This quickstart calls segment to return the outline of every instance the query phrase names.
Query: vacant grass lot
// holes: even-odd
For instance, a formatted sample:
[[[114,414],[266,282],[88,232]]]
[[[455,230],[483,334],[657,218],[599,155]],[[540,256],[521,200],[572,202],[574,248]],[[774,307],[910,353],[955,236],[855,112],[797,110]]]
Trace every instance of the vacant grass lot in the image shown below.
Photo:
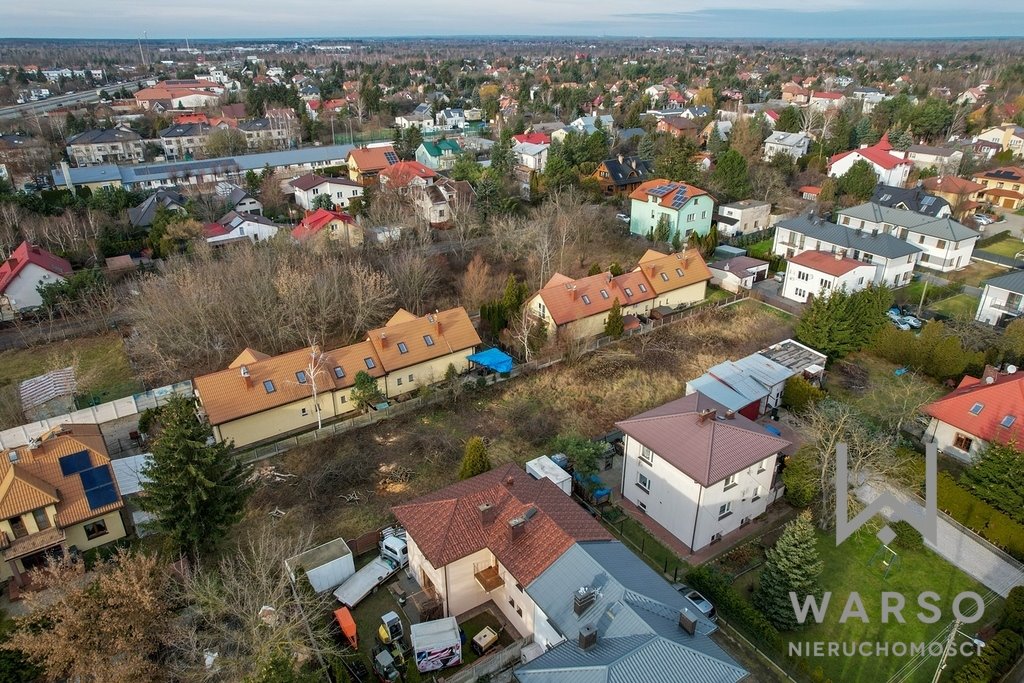
[[[925,375],[911,372],[898,376],[894,373],[898,366],[865,352],[861,352],[852,355],[835,364],[826,379],[826,388],[830,397],[852,404],[864,415],[880,423],[890,423],[894,415],[904,415],[913,408],[936,399],[945,392],[939,384]]]
[[[978,249],[1011,258],[1013,258],[1020,252],[1024,252],[1024,241],[1013,237],[1008,236],[998,241],[985,247],[978,247]]]
[[[958,282],[972,286],[980,286],[984,281],[996,276],[1006,273],[1008,269],[998,265],[979,261],[975,261],[963,269],[939,276],[944,277],[952,282]],[[1024,243],[1021,243],[1023,248]]]
[[[261,525],[276,507],[287,514],[277,523],[281,533],[314,525],[317,543],[342,536],[349,539],[388,523],[391,507],[454,482],[467,438],[478,434],[489,441],[489,456],[494,466],[513,461],[522,463],[546,452],[546,444],[559,433],[574,432],[593,437],[609,432],[615,422],[684,395],[686,381],[725,359],[741,357],[792,335],[793,319],[751,300],[722,309],[709,311],[641,337],[631,338],[575,361],[563,363],[467,394],[456,407],[440,406],[296,449],[262,463],[297,476],[281,483],[261,485],[250,500],[247,518],[235,530],[241,538],[251,525]],[[357,493],[360,500],[347,503],[342,495]]]
[[[961,294],[933,303],[928,307],[934,312],[951,317],[965,317],[973,319],[976,313],[979,302],[979,299],[967,294]]]
[[[973,634],[1000,611],[1002,601],[972,579],[928,549],[900,550],[898,560],[887,576],[877,553],[881,546],[872,529],[865,528],[837,547],[832,531],[819,533],[818,548],[825,567],[820,581],[822,590],[832,592],[829,608],[824,622],[786,635],[787,643],[812,643],[817,641],[862,642],[929,642],[943,632],[952,619],[951,602],[958,593],[969,590],[992,599],[985,612],[990,616],[977,624],[961,626],[962,631]],[[822,677],[813,679],[850,683],[880,683],[891,680],[905,666],[907,673],[914,663],[922,663],[908,678],[895,678],[906,683],[930,683],[938,663],[934,658],[916,662],[909,655],[902,657],[808,657],[811,673],[820,672]],[[882,623],[880,601],[882,590],[903,594],[907,606],[903,612],[906,623]],[[917,595],[927,589],[941,596],[936,604],[942,611],[942,618],[935,624],[923,624],[917,618]],[[851,592],[858,592],[871,623],[854,618],[840,625],[839,618]],[[750,572],[737,579],[736,585],[744,595],[751,596],[756,585],[758,572]]]
[[[41,346],[0,352],[0,403],[5,406],[0,411],[0,429],[20,424],[20,401],[17,397],[17,386],[19,382],[56,369],[74,366],[80,396],[89,397],[99,403],[130,395],[141,390],[143,386],[134,377],[120,336],[115,333],[65,340]]]

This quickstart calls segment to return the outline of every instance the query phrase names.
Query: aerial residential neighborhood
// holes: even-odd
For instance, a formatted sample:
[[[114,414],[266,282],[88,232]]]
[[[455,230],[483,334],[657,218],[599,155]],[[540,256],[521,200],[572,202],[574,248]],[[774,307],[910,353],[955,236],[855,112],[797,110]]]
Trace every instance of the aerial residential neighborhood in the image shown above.
[[[943,0],[915,9],[862,0],[840,6],[632,6],[571,2],[532,6],[344,6],[305,2],[121,7],[60,0],[51,7],[11,6],[0,43],[0,680],[13,682],[190,681],[265,683],[972,683],[1024,681],[1024,145],[1024,49],[1015,7],[957,7]]]

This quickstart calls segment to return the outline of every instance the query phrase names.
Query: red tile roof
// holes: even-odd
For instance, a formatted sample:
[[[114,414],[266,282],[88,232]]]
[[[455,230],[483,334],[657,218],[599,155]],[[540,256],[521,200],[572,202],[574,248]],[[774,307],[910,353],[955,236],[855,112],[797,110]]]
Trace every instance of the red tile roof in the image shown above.
[[[542,144],[550,144],[551,140],[550,135],[543,133],[526,133],[512,136],[515,141],[519,143]]]
[[[487,548],[521,585],[528,585],[576,542],[612,539],[608,532],[550,480],[532,478],[519,465],[511,463],[393,508],[395,515],[426,559],[437,569],[481,550]],[[509,520],[522,516],[532,508],[536,510],[518,538],[512,538]],[[496,514],[493,522],[484,525],[479,506],[486,503],[492,505]]]
[[[204,237],[208,238],[226,235],[230,232],[218,223],[208,223],[204,225]]]
[[[7,260],[0,264],[0,293],[4,292],[22,270],[30,263],[58,275],[65,276],[71,273],[72,269],[69,262],[25,241],[20,244]]]
[[[814,98],[827,99],[837,100],[845,97],[843,93],[838,92],[826,91],[813,91],[811,95],[813,99]]]
[[[806,185],[799,188],[799,192],[802,194],[811,194],[818,195],[821,190],[821,186]]]
[[[382,170],[380,173],[381,178],[386,180],[387,184],[396,187],[405,187],[416,178],[429,179],[438,177],[437,172],[417,161],[402,161]]]
[[[909,165],[913,163],[909,160],[900,158],[890,153],[891,148],[886,134],[876,145],[857,149],[833,155],[830,159],[829,164],[830,167],[840,160],[852,154],[857,154],[870,162],[887,170],[890,170],[900,165]]]
[[[668,208],[672,208],[674,199],[679,193],[684,192],[688,198],[697,196],[708,195],[706,191],[700,188],[680,182],[674,182],[678,187],[659,198],[659,204],[664,207]],[[650,180],[641,184],[629,195],[630,199],[647,202],[649,197],[648,190],[667,185],[672,182],[663,178]]]
[[[984,376],[993,380],[989,383],[971,376],[965,376],[958,387],[948,395],[926,406],[923,412],[962,431],[986,441],[1004,443],[1011,441],[1018,443],[1024,442],[1024,373],[1007,374],[995,372],[990,366]],[[976,414],[971,411],[976,405],[980,406]],[[1003,426],[1004,421],[1009,421],[1010,427]]]
[[[844,275],[859,267],[871,265],[854,259],[846,257],[837,258],[832,254],[826,252],[809,250],[796,255],[788,259],[791,263],[836,277]]]
[[[340,220],[345,223],[355,224],[355,220],[348,214],[344,212],[332,211],[326,209],[320,208],[304,217],[297,227],[290,232],[295,239],[302,240],[306,239],[317,234],[335,220]]]
[[[705,488],[781,451],[791,443],[770,435],[759,425],[736,412],[728,419],[726,407],[701,394],[694,393],[615,424],[619,428]],[[700,413],[712,410],[716,412],[703,418]]]
[[[386,145],[379,147],[368,147],[352,149],[349,153],[349,159],[354,159],[358,170],[362,173],[380,171],[392,165],[389,160],[387,154],[396,154],[393,145]]]

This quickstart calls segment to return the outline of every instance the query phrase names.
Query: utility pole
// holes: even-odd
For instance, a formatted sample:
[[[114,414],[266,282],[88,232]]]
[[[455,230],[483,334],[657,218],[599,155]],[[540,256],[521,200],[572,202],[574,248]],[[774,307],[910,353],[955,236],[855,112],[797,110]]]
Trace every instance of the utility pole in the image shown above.
[[[925,301],[926,294],[928,287],[929,283],[929,279],[924,279],[924,286],[918,308],[917,312],[917,316],[920,317],[922,313],[923,305]],[[921,277],[925,277],[924,273]]]
[[[949,635],[944,645],[943,652],[931,683],[937,683],[939,681],[947,659],[949,650],[953,645],[955,639],[961,622],[958,620],[954,622]]]

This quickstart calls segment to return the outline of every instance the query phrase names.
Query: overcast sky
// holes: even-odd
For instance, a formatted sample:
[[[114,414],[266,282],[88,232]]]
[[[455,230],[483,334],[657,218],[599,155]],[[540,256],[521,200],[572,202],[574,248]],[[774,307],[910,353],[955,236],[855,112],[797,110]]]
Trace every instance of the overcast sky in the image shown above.
[[[962,0],[700,0],[450,0],[439,4],[410,0],[173,0],[50,0],[42,6],[23,0],[0,0],[0,36],[39,38],[135,38],[146,32],[150,38],[230,38],[506,35],[545,35],[781,38],[902,38],[1024,36],[1024,5],[1018,0],[995,0],[979,5],[965,5]]]

